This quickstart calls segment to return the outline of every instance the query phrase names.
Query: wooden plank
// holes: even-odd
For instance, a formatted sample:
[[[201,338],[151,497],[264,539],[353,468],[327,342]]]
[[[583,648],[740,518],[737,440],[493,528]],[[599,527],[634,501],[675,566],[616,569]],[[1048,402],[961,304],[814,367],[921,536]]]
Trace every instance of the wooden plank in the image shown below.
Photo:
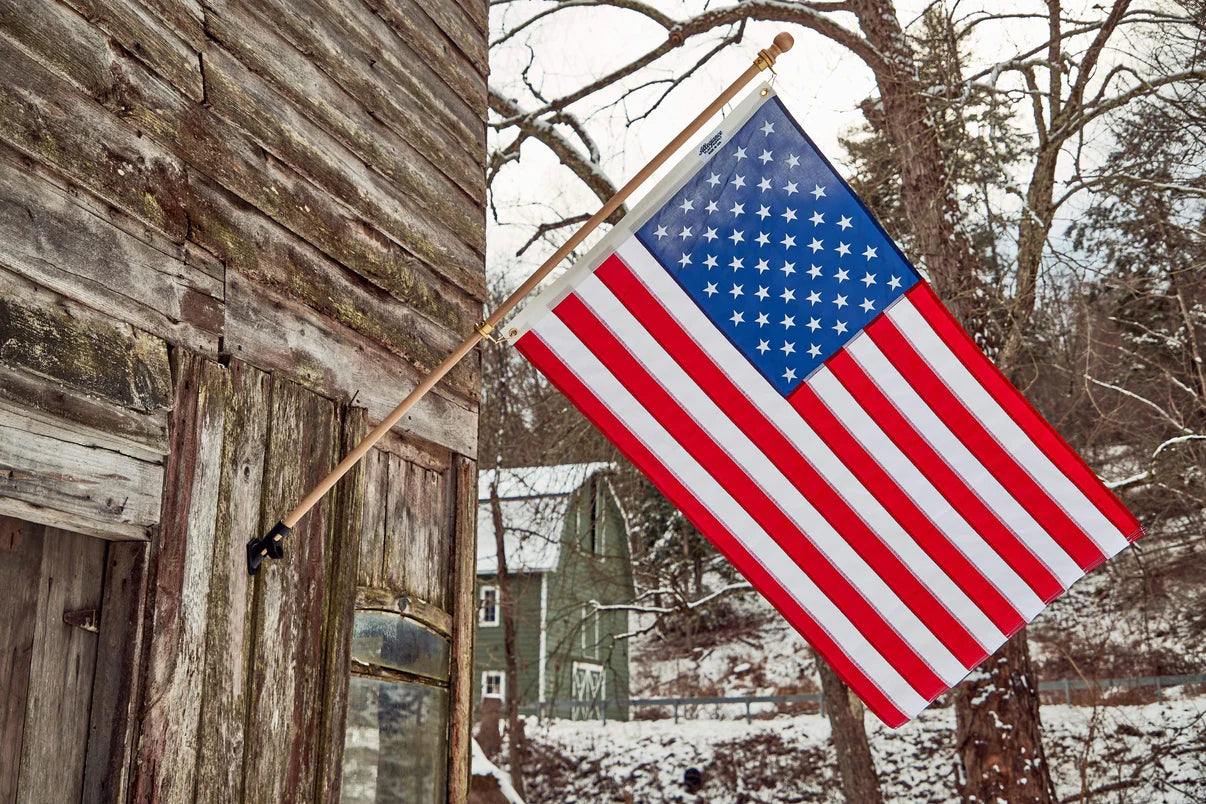
[[[164,455],[168,451],[167,428],[168,411],[162,409],[147,412],[135,411],[94,397],[84,391],[68,388],[62,384],[18,369],[0,365],[0,398],[10,405],[18,405],[32,417],[45,416],[70,421],[85,429],[104,430],[117,438],[140,445],[157,454]]]
[[[388,477],[389,455],[378,449],[371,449],[364,459],[365,472],[362,523],[360,539],[360,557],[357,577],[359,586],[376,587],[382,584],[384,557],[384,547],[388,494]]]
[[[0,405],[0,513],[49,524],[70,526],[80,531],[116,538],[146,539],[148,529],[160,519],[159,489],[163,486],[163,465],[85,443],[88,435],[78,432],[78,425],[29,417],[18,408]]]
[[[403,248],[479,298],[484,286],[480,268],[484,252],[484,210],[458,192],[437,196],[434,177],[419,175],[404,187],[369,166],[335,138],[310,121],[291,101],[229,54],[215,48],[206,59],[207,102],[217,113],[248,133],[275,158],[294,168],[344,203]],[[355,254],[360,262],[380,263],[378,274],[401,257],[379,243],[375,249],[372,236],[345,224],[335,238],[333,228],[347,214],[327,200],[309,210],[293,211],[300,201],[277,182],[255,188],[255,195],[242,191],[226,174],[219,174],[228,186],[342,262],[344,253]],[[216,150],[232,151],[230,124],[220,121],[209,121],[192,114],[188,124],[208,124]],[[324,217],[328,231],[308,231],[294,221],[303,217]],[[266,174],[277,167],[258,159],[255,173]],[[415,161],[407,167],[413,170],[423,164]],[[239,185],[248,183],[248,177],[240,177]],[[421,179],[433,186],[426,190]],[[407,203],[398,203],[401,194]]]
[[[35,619],[30,613],[36,611],[43,552],[41,526],[7,517],[0,517],[0,588],[5,589],[5,604],[0,607],[0,674],[0,770],[0,803],[9,804],[17,800],[18,767],[20,762],[34,641]]]
[[[7,148],[0,148],[0,265],[110,316],[167,340],[202,352],[215,353],[222,326],[220,281],[188,265],[181,256],[170,255],[125,231],[119,224],[133,226],[121,213],[79,191],[70,192],[48,181],[45,176],[18,161],[18,157]]]
[[[138,411],[158,411],[170,406],[170,384],[166,345],[159,338],[112,320],[28,279],[0,268],[0,364],[52,379],[66,386]]]
[[[285,559],[269,562],[256,578],[253,619],[255,675],[250,679],[250,707],[245,751],[243,799],[247,801],[295,801],[312,795],[317,775],[318,728],[324,655],[322,645],[325,598],[328,586],[326,549],[332,511],[330,496],[319,503],[293,530],[284,545]],[[273,388],[261,529],[268,530],[305,490],[313,486],[336,463],[337,429],[333,404],[296,385],[277,380]]]
[[[83,801],[126,801],[138,720],[137,704],[138,682],[137,678],[142,646],[142,619],[145,603],[148,545],[144,543],[112,542],[108,549],[100,624],[83,787]]]
[[[182,162],[147,138],[137,137],[137,131],[56,73],[16,47],[0,48],[0,137],[25,154],[57,170],[166,234],[173,242],[182,242],[187,234],[187,179]]]
[[[416,466],[391,455],[389,469],[389,493],[385,541],[384,588],[408,593],[439,608],[446,608],[450,558],[445,475]]]
[[[452,326],[461,319],[440,314],[446,299],[464,295],[463,288],[479,301],[485,294],[481,252],[459,244],[456,234],[441,221],[429,222],[437,230],[433,236],[424,235],[415,209],[398,203],[398,192],[384,177],[367,168],[345,148],[293,112],[261,80],[236,61],[216,50],[206,58],[208,90],[220,95],[220,83],[229,89],[229,113],[261,133],[276,131],[274,144],[288,163],[306,165],[306,175],[326,188],[323,192],[276,158],[267,159],[263,148],[230,122],[185,98],[120,50],[111,49],[104,37],[73,12],[57,4],[39,4],[28,9],[16,0],[0,0],[0,30],[83,88],[115,114],[181,155],[184,160],[212,177],[284,225],[366,277],[374,278],[401,300]],[[365,229],[366,223],[388,236],[392,243]],[[268,99],[245,101],[253,90]],[[478,219],[479,238],[484,237],[484,220]]]
[[[431,510],[418,534],[418,539],[422,546],[419,554],[422,558],[423,565],[435,570],[422,576],[426,585],[422,597],[437,607],[446,610],[450,607],[451,580],[453,555],[453,537],[452,495],[454,488],[451,473],[440,473],[415,467],[422,475],[422,483],[415,479],[414,493],[421,495],[423,499],[430,500]]]
[[[65,438],[69,433],[71,442],[81,446],[111,451],[149,463],[161,463],[168,449],[158,450],[103,429],[66,421],[60,417],[0,399],[0,412],[12,420],[20,420],[29,433],[54,438]]]
[[[28,49],[44,63],[70,78],[94,97],[103,97],[115,87],[118,77],[112,69],[115,55],[106,36],[69,8],[59,3],[30,4],[21,0],[0,0],[0,33]],[[63,46],[68,42],[72,43],[70,47]]]
[[[322,689],[320,693],[319,758],[314,799],[337,804],[340,798],[347,721],[351,644],[354,618],[366,471],[362,461],[348,473],[334,489],[334,515],[330,522],[326,576],[330,581],[323,630],[324,661]],[[339,455],[349,451],[368,433],[367,412],[362,408],[348,407],[343,410],[343,420],[340,433]]]
[[[204,11],[198,0],[141,0],[141,5],[157,14],[169,27],[183,38],[196,51],[203,52],[209,44],[204,28]]]
[[[77,11],[165,79],[196,101],[204,99],[203,77],[198,53],[170,26],[141,6],[127,0],[67,0]]]
[[[217,186],[198,178],[192,184],[195,202],[191,208],[192,238],[211,250],[241,272],[276,289],[389,349],[425,374],[437,365],[463,340],[460,332],[436,323],[328,257],[304,241]],[[448,386],[468,399],[478,399],[480,380],[476,361],[465,361],[448,375]],[[469,317],[469,309],[460,314]]]
[[[397,455],[409,462],[440,473],[445,472],[452,464],[453,454],[450,450],[430,443],[416,440],[399,433],[392,431],[385,434],[374,448]]]
[[[450,685],[449,774],[448,794],[450,804],[466,803],[469,784],[470,729],[472,724],[472,697],[474,680],[473,647],[477,621],[476,608],[477,469],[475,461],[457,456],[454,470],[455,484],[454,506],[455,518],[453,556],[451,609],[453,617],[452,652],[452,673]]]
[[[467,11],[469,16],[483,35],[487,34],[489,29],[489,5],[488,0],[455,0],[458,4]]]
[[[133,795],[139,801],[178,802],[193,800],[198,732],[202,697],[209,595],[221,473],[227,379],[224,368],[193,354],[180,351],[175,367],[175,398],[161,528],[153,543],[149,564],[147,613],[144,619],[146,647],[143,669],[143,701]]]
[[[101,607],[106,542],[80,534],[49,528],[44,532],[34,643],[18,784],[22,801],[77,801],[81,799],[98,635],[63,622],[64,612]]]
[[[311,119],[344,142],[437,220],[458,221],[484,208],[484,124],[475,115],[472,119],[478,136],[468,141],[449,134],[443,127],[431,123],[434,110],[417,105],[406,92],[393,92],[389,105],[361,90],[366,79],[376,82],[377,63],[368,68],[365,60],[333,72],[331,63],[342,65],[344,42],[325,44],[322,53],[312,50],[310,41],[298,39],[296,32],[280,24],[279,11],[239,0],[215,0],[215,12],[209,24],[215,35],[238,60],[269,80]],[[335,16],[342,35],[354,36],[361,34],[374,59],[382,59],[391,48],[408,49],[379,18],[358,4],[344,4],[337,10],[314,8],[324,19],[311,20],[319,29]],[[318,31],[308,34],[318,42]],[[374,33],[385,40],[372,41]],[[456,98],[457,105],[472,109]],[[276,31],[292,36],[292,42]],[[440,84],[436,89],[450,95]]]
[[[197,800],[219,804],[241,801],[248,680],[251,674],[251,583],[245,569],[247,542],[259,535],[271,381],[270,376],[238,361],[230,361],[230,392],[226,402],[226,424],[213,559],[211,566],[209,610],[196,781]]]
[[[392,590],[360,587],[356,593],[356,609],[361,610],[386,611],[405,615],[430,627],[447,637],[452,636],[453,618],[449,613],[415,597],[400,594]]]
[[[422,378],[376,344],[302,306],[252,282],[232,269],[228,275],[226,348],[235,358],[253,360],[259,366],[288,373],[310,387],[345,401],[351,398],[368,409],[371,422],[381,421],[418,383]],[[442,385],[422,399],[396,428],[464,454],[475,454],[477,434],[476,405],[449,392]]]
[[[391,28],[430,64],[442,64],[449,58],[459,66],[459,61],[448,52],[450,46],[467,58],[480,80],[481,90],[474,76],[465,74],[459,69],[445,80],[461,92],[464,99],[474,105],[480,101],[483,105],[479,111],[484,121],[488,112],[485,106],[485,78],[489,73],[487,37],[471,23],[456,6],[447,2],[419,3],[412,0],[365,0],[365,4],[389,24]]]
[[[387,455],[388,470],[385,491],[386,524],[383,543],[381,587],[399,593],[423,597],[411,585],[411,578],[407,577],[407,563],[400,551],[414,549],[409,537],[412,531],[414,508],[408,495],[410,475],[413,465],[394,455]]]

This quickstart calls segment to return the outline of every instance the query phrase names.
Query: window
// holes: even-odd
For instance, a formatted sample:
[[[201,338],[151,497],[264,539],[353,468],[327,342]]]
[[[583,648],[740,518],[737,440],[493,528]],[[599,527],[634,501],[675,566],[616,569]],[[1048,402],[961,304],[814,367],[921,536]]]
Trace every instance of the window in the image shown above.
[[[483,672],[482,677],[482,698],[492,697],[501,699],[505,697],[505,671],[500,671],[488,670]]]
[[[589,522],[586,539],[586,547],[590,553],[600,555],[604,553],[603,511],[601,507],[601,486],[597,478],[592,477],[590,483]]]
[[[587,657],[598,658],[598,650],[600,638],[599,612],[590,605],[586,604],[582,606],[579,636],[581,654]]]
[[[447,800],[447,739],[450,711],[449,697],[450,645],[444,637],[423,624],[393,612],[357,611],[354,618],[351,652],[353,662],[348,694],[341,800],[347,804],[370,804],[399,801],[433,804]],[[385,672],[397,670],[421,680],[409,681],[383,677]]]
[[[479,624],[486,627],[497,627],[500,623],[499,587],[495,586],[482,586],[479,591]]]

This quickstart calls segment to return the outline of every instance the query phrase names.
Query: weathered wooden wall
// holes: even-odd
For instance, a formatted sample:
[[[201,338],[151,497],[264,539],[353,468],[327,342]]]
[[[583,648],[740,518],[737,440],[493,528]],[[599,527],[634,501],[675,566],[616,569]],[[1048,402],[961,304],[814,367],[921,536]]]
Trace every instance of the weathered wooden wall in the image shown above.
[[[478,360],[467,359],[288,537],[285,560],[269,562],[254,580],[244,573],[244,545],[274,521],[469,332],[483,302],[487,0],[0,0],[0,514],[113,541],[103,552],[102,624],[91,648],[97,657],[89,732],[72,748],[83,753],[83,800],[192,801],[336,800],[339,792],[352,620],[357,604],[376,609],[382,596],[406,597],[411,615],[447,637],[452,645],[450,795],[455,800],[467,784],[467,720],[472,636]]]

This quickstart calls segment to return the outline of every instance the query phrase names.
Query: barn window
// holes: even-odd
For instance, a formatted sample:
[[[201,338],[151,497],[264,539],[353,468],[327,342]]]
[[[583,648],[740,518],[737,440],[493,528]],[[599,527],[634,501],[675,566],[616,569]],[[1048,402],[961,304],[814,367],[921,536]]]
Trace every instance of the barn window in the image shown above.
[[[483,672],[482,677],[482,698],[492,697],[501,699],[505,697],[505,672],[497,670],[488,670]]]
[[[587,530],[587,545],[589,552],[601,555],[604,551],[603,508],[600,504],[600,485],[597,478],[592,477],[589,486],[589,524]]]
[[[481,586],[479,594],[479,625],[496,628],[500,623],[499,587],[495,586]]]
[[[341,801],[353,804],[387,801],[436,802],[446,801],[449,704],[450,645],[445,635],[416,620],[391,612],[357,611],[354,620],[351,649],[352,671],[349,686]],[[398,671],[419,681],[399,680]]]

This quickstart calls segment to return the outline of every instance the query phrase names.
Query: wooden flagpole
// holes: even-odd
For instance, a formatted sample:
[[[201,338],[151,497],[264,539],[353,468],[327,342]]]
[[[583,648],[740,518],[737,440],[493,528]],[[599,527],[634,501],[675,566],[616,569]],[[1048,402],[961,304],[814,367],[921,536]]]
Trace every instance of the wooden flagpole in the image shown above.
[[[621,204],[747,84],[764,69],[772,69],[778,56],[792,48],[794,41],[790,34],[782,32],[775,36],[770,47],[761,50],[751,65],[695,118],[639,172],[617,192],[520,286],[511,294],[441,363],[324,478],[279,522],[263,537],[252,539],[247,546],[248,573],[256,574],[264,558],[283,558],[282,540],[300,520],[374,445],[387,432],[458,363],[482,340],[487,338],[500,321],[548,275],[575,248],[601,223],[608,219]]]

